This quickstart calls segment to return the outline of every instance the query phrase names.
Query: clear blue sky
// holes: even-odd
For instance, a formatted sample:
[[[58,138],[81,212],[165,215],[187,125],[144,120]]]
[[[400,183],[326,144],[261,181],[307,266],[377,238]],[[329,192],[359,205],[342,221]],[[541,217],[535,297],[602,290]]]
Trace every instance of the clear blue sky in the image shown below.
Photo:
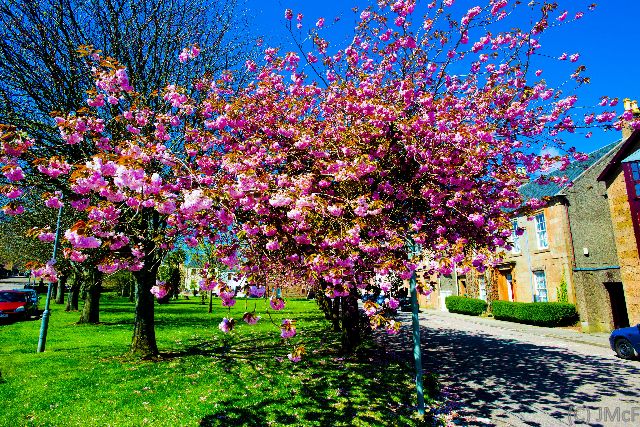
[[[559,2],[561,9],[586,10],[588,5],[594,2],[598,4],[595,10],[588,13],[579,21],[558,29],[553,29],[542,38],[543,51],[555,58],[564,52],[571,53],[579,52],[581,56],[580,63],[587,66],[587,74],[591,79],[591,84],[579,91],[580,105],[592,105],[598,102],[601,96],[640,99],[640,48],[638,48],[640,8],[640,0],[607,0],[595,1],[565,0]],[[365,6],[370,3],[365,0],[326,0],[322,1],[296,0],[246,0],[248,14],[255,24],[256,34],[265,34],[267,44],[280,44],[286,47],[291,38],[285,26],[284,10],[290,7],[296,13],[304,13],[306,27],[313,25],[319,17],[324,17],[329,24],[337,15],[342,18],[332,31],[332,39],[337,47],[343,47],[351,39],[354,17],[351,9],[355,6]],[[570,143],[583,151],[590,151],[619,138],[618,132],[594,133],[594,137],[588,140],[581,137],[571,138]],[[567,75],[567,64],[540,58],[546,76],[552,74]],[[469,0],[456,0],[456,5],[463,11],[477,3]],[[622,101],[617,108],[622,112]]]

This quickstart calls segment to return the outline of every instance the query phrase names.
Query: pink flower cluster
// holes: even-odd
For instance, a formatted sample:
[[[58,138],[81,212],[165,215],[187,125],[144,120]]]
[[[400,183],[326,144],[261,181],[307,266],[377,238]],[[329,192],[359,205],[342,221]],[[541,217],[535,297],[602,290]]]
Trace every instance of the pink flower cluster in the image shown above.
[[[283,319],[281,325],[281,337],[285,339],[291,338],[295,336],[296,332],[295,321],[294,321],[290,319]]]

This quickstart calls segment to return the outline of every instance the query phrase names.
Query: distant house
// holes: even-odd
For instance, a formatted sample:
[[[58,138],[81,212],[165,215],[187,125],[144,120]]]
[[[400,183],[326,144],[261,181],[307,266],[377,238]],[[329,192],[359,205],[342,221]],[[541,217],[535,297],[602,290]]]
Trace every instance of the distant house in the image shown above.
[[[577,304],[585,330],[606,330],[611,328],[611,310],[604,301],[608,290],[602,283],[617,280],[618,268],[613,229],[604,186],[598,184],[597,178],[600,172],[613,157],[622,143],[617,141],[590,153],[586,161],[572,163],[563,171],[558,171],[553,174],[567,176],[573,184],[568,187],[561,187],[553,183],[542,185],[532,182],[523,184],[520,188],[521,194],[527,199],[535,198],[546,201],[545,206],[529,216],[513,217],[512,250],[502,254],[503,261],[493,269],[489,269],[484,273],[471,272],[460,276],[453,287],[456,293],[490,301],[499,300],[526,302],[564,301]]]
[[[613,226],[613,233],[619,266],[619,280],[608,282],[607,293],[608,301],[612,314],[612,320],[615,327],[619,327],[640,323],[640,129],[632,133],[625,129],[626,137],[609,162],[599,175],[597,179],[605,185],[609,208]]]

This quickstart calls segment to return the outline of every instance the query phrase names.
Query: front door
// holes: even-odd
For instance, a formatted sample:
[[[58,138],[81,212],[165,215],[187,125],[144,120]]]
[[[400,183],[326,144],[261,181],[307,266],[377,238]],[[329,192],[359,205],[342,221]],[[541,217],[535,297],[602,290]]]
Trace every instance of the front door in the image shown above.
[[[629,322],[623,286],[620,282],[604,283],[604,285],[608,292],[611,305],[611,310],[614,328],[615,329],[621,328],[629,326]]]

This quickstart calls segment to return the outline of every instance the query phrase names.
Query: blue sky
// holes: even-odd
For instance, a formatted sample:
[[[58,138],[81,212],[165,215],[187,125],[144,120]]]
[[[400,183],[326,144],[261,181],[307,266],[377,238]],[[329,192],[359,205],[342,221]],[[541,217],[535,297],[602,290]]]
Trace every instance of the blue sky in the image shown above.
[[[580,63],[587,66],[587,74],[591,79],[591,84],[578,91],[580,105],[592,105],[598,102],[601,96],[640,99],[640,81],[638,77],[640,66],[640,51],[637,47],[638,31],[637,20],[640,15],[640,0],[604,0],[598,3],[595,11],[587,13],[581,20],[558,29],[553,29],[542,38],[543,51],[555,58],[564,52],[571,53],[580,52]],[[268,44],[282,44],[285,48],[291,37],[286,28],[283,16],[285,8],[291,8],[296,13],[304,13],[306,26],[313,25],[318,17],[324,17],[328,23],[338,16],[342,19],[333,27],[331,38],[337,48],[346,45],[351,38],[354,16],[351,10],[354,6],[366,6],[370,2],[363,0],[328,0],[320,1],[286,0],[246,0],[247,13],[254,22],[256,34],[265,34]],[[605,133],[596,131],[591,139],[576,136],[568,139],[569,143],[582,151],[590,151],[619,138],[618,132],[610,131]],[[539,58],[546,75],[568,75],[566,63]],[[567,8],[571,11],[583,10],[594,1],[566,0],[559,5],[561,9]],[[465,11],[477,2],[466,0],[457,0],[456,5],[459,9]],[[622,102],[617,107],[622,113]]]

